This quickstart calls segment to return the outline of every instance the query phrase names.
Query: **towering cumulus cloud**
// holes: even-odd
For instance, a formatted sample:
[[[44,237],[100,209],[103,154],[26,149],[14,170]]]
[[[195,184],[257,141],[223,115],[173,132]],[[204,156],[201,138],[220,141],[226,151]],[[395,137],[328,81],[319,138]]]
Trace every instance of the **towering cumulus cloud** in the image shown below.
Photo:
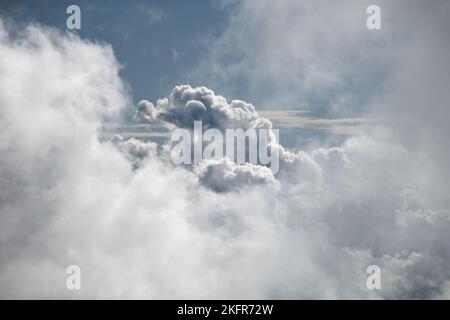
[[[185,128],[192,129],[195,121],[201,121],[204,128],[218,129],[223,133],[228,129],[240,129],[244,130],[253,129],[257,130],[262,129],[268,130],[268,137],[265,141],[258,140],[257,147],[272,152],[281,162],[279,177],[285,177],[286,181],[290,179],[297,183],[299,178],[306,179],[313,179],[320,176],[320,169],[314,162],[309,155],[303,152],[290,152],[278,143],[276,136],[272,130],[272,124],[269,120],[259,116],[252,105],[243,101],[233,100],[229,103],[224,97],[205,87],[192,88],[189,84],[175,87],[168,98],[158,100],[156,105],[146,100],[139,102],[138,115],[151,123],[158,121],[164,123],[170,128]],[[224,167],[222,163],[208,161],[208,167],[217,166]],[[301,174],[292,174],[293,171],[297,171],[301,170]]]
[[[202,121],[205,127],[224,128],[248,128],[251,122],[258,118],[255,108],[251,104],[237,100],[233,100],[229,105],[225,98],[216,94],[211,90],[205,87],[193,88],[188,85],[182,85],[174,88],[169,98],[158,100],[156,108],[148,101],[141,101],[139,111],[149,118],[156,116],[161,119],[174,124],[179,127],[184,128],[189,128],[193,127],[194,121]]]
[[[3,21],[0,25],[0,199],[0,298],[440,298],[450,296],[450,225],[448,208],[442,199],[449,189],[444,187],[430,195],[426,175],[433,162],[410,161],[410,147],[398,139],[395,131],[381,125],[372,132],[348,139],[341,147],[304,152],[287,150],[276,141],[270,140],[270,147],[280,149],[280,171],[274,175],[267,167],[257,164],[236,164],[228,159],[206,160],[192,167],[176,166],[168,160],[166,147],[133,139],[114,138],[108,141],[100,140],[98,132],[104,119],[114,117],[118,111],[131,106],[130,99],[118,74],[119,66],[110,47],[36,25],[14,32]],[[202,120],[210,129],[273,127],[270,121],[260,117],[252,105],[242,101],[229,101],[206,87],[176,86],[169,97],[156,102],[142,101],[138,107],[138,113],[151,123],[160,122],[171,128],[191,128],[194,120]],[[372,264],[380,266],[382,273],[382,290],[367,290],[366,285],[366,267]],[[82,291],[66,289],[66,268],[70,265],[81,266]]]

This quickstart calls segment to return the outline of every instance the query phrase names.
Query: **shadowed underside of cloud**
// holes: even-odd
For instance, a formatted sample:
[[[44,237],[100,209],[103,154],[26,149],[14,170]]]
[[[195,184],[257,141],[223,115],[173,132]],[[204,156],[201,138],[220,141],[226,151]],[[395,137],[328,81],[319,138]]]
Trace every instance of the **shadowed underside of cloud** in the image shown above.
[[[220,160],[204,160],[196,166],[194,168],[194,172],[199,178],[199,182],[217,192],[222,192],[232,190],[238,190],[247,185],[254,186],[260,184],[277,186],[276,181],[271,171],[267,168],[263,166],[248,163],[241,165],[239,165],[227,158]]]
[[[31,26],[15,35],[1,22],[0,33],[0,150],[0,294],[2,298],[426,298],[450,297],[450,227],[448,207],[439,199],[449,191],[443,184],[430,196],[427,175],[432,176],[433,157],[425,167],[389,128],[379,126],[369,133],[348,139],[342,146],[313,152],[289,151],[272,140],[272,147],[280,148],[280,172],[276,175],[262,165],[238,165],[229,160],[205,161],[190,168],[175,166],[168,160],[166,147],[158,151],[155,144],[117,137],[103,143],[98,135],[103,119],[128,106],[130,100],[118,75],[119,66],[109,46],[89,42],[39,26]],[[147,101],[139,103],[139,112],[150,122],[161,121],[172,127],[191,128],[193,120],[202,120],[211,128],[249,128],[253,126],[271,127],[270,121],[260,117],[252,105],[241,101],[229,102],[209,89],[184,85],[175,87],[169,97],[154,104]],[[72,264],[80,265],[82,272],[82,291],[71,291],[66,288],[66,267]],[[382,271],[382,291],[366,290],[366,266],[378,264]]]

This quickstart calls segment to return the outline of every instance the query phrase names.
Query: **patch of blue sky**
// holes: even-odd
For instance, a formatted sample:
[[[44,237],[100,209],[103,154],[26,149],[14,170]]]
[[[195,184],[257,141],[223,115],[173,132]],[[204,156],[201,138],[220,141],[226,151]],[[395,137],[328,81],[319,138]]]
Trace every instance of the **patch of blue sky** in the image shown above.
[[[66,0],[57,1],[51,0],[26,0],[10,1],[0,0],[2,14],[20,23],[36,22],[65,30],[67,17],[66,10],[69,5],[76,4],[81,7],[81,25],[80,36],[95,41],[102,41],[111,44],[118,60],[123,67],[121,73],[122,78],[128,83],[135,103],[144,98],[152,101],[168,95],[174,86],[187,81],[189,72],[205,53],[205,47],[209,40],[218,35],[225,26],[226,16],[215,1],[180,1],[170,0],[158,1],[140,0],[124,1],[112,0],[80,1]]]

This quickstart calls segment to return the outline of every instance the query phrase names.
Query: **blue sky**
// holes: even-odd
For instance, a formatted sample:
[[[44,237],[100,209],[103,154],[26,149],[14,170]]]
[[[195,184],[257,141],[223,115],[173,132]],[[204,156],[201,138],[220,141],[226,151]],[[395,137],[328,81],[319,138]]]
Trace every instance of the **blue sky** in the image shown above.
[[[18,22],[36,21],[66,31],[66,8],[72,3],[81,7],[81,37],[96,41],[103,41],[112,45],[117,58],[122,66],[121,75],[130,88],[135,104],[143,98],[155,102],[158,98],[167,97],[175,85],[188,84],[195,86],[206,86],[229,99],[240,99],[254,104],[257,110],[307,110],[319,117],[360,117],[371,105],[383,90],[385,74],[389,68],[390,38],[392,34],[384,29],[395,29],[388,24],[394,20],[385,13],[383,23],[386,28],[376,32],[369,32],[365,25],[367,1],[352,1],[341,4],[334,2],[317,3],[313,1],[235,1],[213,0],[183,1],[138,0],[126,1],[118,0],[72,1],[38,0],[0,0],[2,14]]]
[[[77,4],[81,7],[82,25],[80,33],[82,37],[110,43],[113,47],[117,58],[123,66],[122,77],[129,83],[135,103],[143,98],[154,100],[168,95],[173,86],[186,81],[187,75],[203,56],[207,43],[221,32],[226,22],[226,14],[214,1],[150,1],[135,0],[131,1],[100,0],[94,1],[54,1],[50,0],[28,1],[0,1],[2,10],[9,17],[18,22],[24,22],[35,21],[64,30],[66,29],[66,8],[71,4]]]
[[[381,69],[364,53],[360,45],[361,41],[371,40],[375,35],[366,31],[363,24],[365,17],[364,7],[348,10],[344,8],[334,11],[333,19],[326,24],[321,23],[329,17],[330,9],[325,6],[312,6],[317,15],[307,15],[313,2],[304,1],[298,3],[299,8],[289,9],[282,3],[262,3],[258,1],[230,2],[216,0],[178,1],[135,0],[131,1],[111,0],[79,1],[31,0],[11,1],[0,0],[3,14],[20,23],[36,22],[66,31],[66,8],[74,3],[81,7],[81,30],[77,31],[82,38],[110,43],[121,66],[121,77],[128,85],[135,104],[143,99],[155,102],[158,98],[167,97],[175,85],[207,86],[228,99],[241,99],[254,104],[257,110],[308,110],[313,117],[336,117],[359,116],[358,112],[363,109],[382,75]],[[300,133],[289,127],[289,135],[282,131],[282,139],[286,144],[298,146]],[[322,141],[329,138],[329,133],[310,129],[300,131],[302,136],[313,136]],[[126,121],[130,121],[135,112],[135,108],[127,108]],[[343,49],[340,41],[333,41],[333,37],[347,41],[348,49]],[[317,33],[324,36],[316,41]],[[348,27],[342,24],[349,20]]]
[[[141,104],[148,123],[123,123],[108,116],[129,106],[129,98],[118,75],[118,66],[104,46],[64,36],[67,1],[12,1],[0,0],[0,243],[0,299],[123,299],[204,299],[450,299],[450,150],[449,146],[450,90],[450,1],[446,0],[279,0],[230,0],[234,5],[220,8],[207,1],[150,2],[100,1],[79,2],[82,9],[82,38],[111,43],[122,67],[122,75],[133,92],[134,101],[168,96],[174,84],[204,85],[214,90],[215,94],[202,88],[177,87],[171,99],[157,104],[158,111],[148,101]],[[270,151],[280,150],[279,169],[275,174],[264,165],[208,159],[199,165],[176,165],[170,157],[172,142],[158,147],[151,139],[169,137],[169,128],[187,129],[195,118],[208,121],[206,128],[227,129],[267,128],[271,125],[260,117],[271,120],[274,129],[280,129],[280,142],[270,141]],[[372,31],[366,27],[366,6],[375,2],[381,6],[382,30]],[[82,267],[82,290],[67,290],[67,266]],[[39,26],[24,34],[16,23],[4,23],[5,16],[16,22],[35,21],[62,29],[60,35]],[[382,290],[367,289],[367,266],[379,265],[382,275]],[[258,115],[246,104],[226,102],[239,98],[255,105]]]

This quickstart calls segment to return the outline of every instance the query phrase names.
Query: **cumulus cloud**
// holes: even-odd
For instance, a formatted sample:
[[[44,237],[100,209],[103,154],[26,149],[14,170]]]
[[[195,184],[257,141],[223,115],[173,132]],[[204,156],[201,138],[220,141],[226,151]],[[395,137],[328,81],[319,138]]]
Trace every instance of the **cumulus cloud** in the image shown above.
[[[229,22],[221,36],[209,40],[206,46],[207,55],[195,70],[191,77],[193,81],[202,83],[214,88],[220,88],[228,96],[242,96],[251,101],[260,108],[272,110],[310,110],[320,115],[324,114],[341,116],[357,114],[368,103],[374,99],[382,88],[387,69],[391,67],[388,53],[385,48],[398,40],[390,30],[398,27],[393,21],[406,12],[404,8],[409,6],[409,1],[378,1],[383,13],[382,29],[377,32],[368,33],[366,26],[366,8],[373,3],[367,0],[353,0],[342,2],[329,0],[318,3],[313,1],[284,0],[275,2],[271,1],[249,0],[251,1],[224,1],[226,10],[230,10]]]
[[[402,127],[379,126],[372,131],[351,138],[338,147],[307,152],[287,149],[271,140],[271,147],[280,149],[280,171],[275,175],[263,165],[238,165],[228,159],[204,161],[190,168],[172,165],[156,144],[118,137],[106,142],[98,137],[103,120],[130,106],[130,100],[118,74],[119,66],[110,47],[36,25],[14,33],[2,22],[0,32],[0,152],[0,296],[4,298],[449,298],[450,222],[447,202],[448,186],[436,178],[435,168],[449,168],[445,158],[421,157],[419,151],[448,150],[437,141],[433,146],[405,143]],[[138,112],[148,121],[160,121],[174,128],[191,128],[193,120],[201,120],[210,128],[272,128],[270,121],[259,116],[252,104],[241,101],[229,101],[206,87],[176,86],[169,97],[153,103],[146,101],[139,103]],[[367,291],[365,269],[370,264],[378,264],[382,271],[382,290]],[[73,264],[80,265],[82,272],[82,291],[71,291],[66,288],[66,267]],[[396,94],[386,97],[385,102],[404,101]],[[393,80],[405,73],[400,67]],[[444,96],[440,95],[432,101],[440,101]]]
[[[194,173],[198,176],[200,181],[206,186],[217,192],[222,192],[232,190],[239,190],[245,186],[268,185],[276,188],[277,182],[272,173],[269,169],[263,166],[246,163],[242,165],[239,165],[227,158],[223,158],[222,160],[204,160],[194,167]]]
[[[205,128],[216,128],[220,129],[233,128],[249,128],[251,122],[258,118],[255,108],[251,104],[238,100],[234,100],[229,103],[223,96],[217,95],[211,90],[205,87],[201,87],[193,88],[189,85],[181,85],[175,87],[168,98],[158,100],[155,108],[152,103],[144,100],[139,103],[138,113],[149,119],[158,118],[167,122],[171,123],[180,128],[192,128],[195,121],[202,121]]]
[[[126,139],[119,135],[115,135],[111,140],[132,164],[135,169],[141,166],[143,161],[149,157],[156,157],[158,152],[156,143],[148,142],[144,142],[140,140],[134,138]]]

